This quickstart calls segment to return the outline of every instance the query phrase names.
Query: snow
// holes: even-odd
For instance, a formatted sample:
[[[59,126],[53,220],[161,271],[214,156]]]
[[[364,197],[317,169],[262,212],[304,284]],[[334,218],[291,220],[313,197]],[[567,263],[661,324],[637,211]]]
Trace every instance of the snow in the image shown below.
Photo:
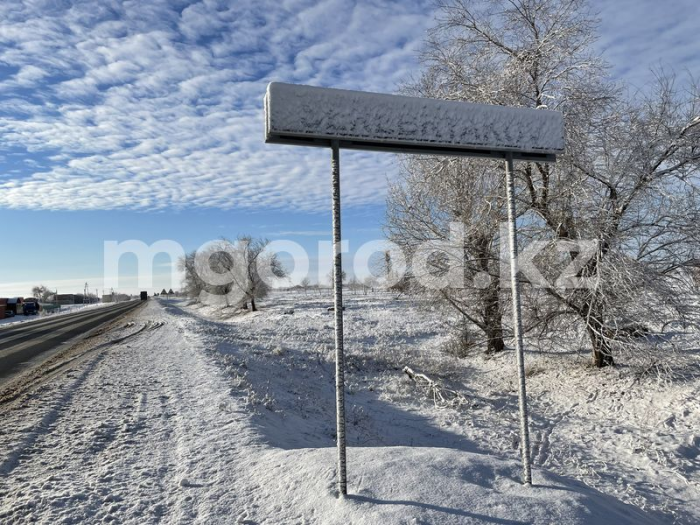
[[[268,140],[278,135],[332,139],[354,140],[370,142],[452,147],[483,148],[540,153],[555,153],[564,151],[564,129],[562,115],[558,112],[539,109],[519,108],[354,91],[273,82],[268,85],[265,102],[266,114],[266,132]]]
[[[584,486],[547,473],[537,472],[534,487],[524,487],[519,481],[520,466],[515,462],[489,456],[450,449],[409,447],[351,448],[351,469],[356,482],[354,492],[342,501],[334,495],[334,450],[327,448],[269,452],[252,471],[257,484],[263,483],[271,494],[279,493],[284,495],[278,507],[292,511],[279,516],[281,522],[302,522],[312,517],[315,523],[329,524],[364,523],[469,523],[578,524],[627,523],[650,524],[654,522],[642,512]]]
[[[275,293],[257,314],[152,300],[116,330],[98,337],[73,366],[13,402],[0,405],[0,522],[100,523],[544,523],[598,524],[697,523],[700,518],[698,486],[700,433],[699,384],[695,379],[671,385],[632,379],[624,368],[600,372],[577,365],[578,357],[527,355],[533,433],[534,487],[520,485],[515,369],[511,352],[489,360],[477,355],[462,361],[442,353],[448,319],[390,295],[346,295],[348,452],[349,497],[338,498],[335,485],[332,313],[326,312],[330,296]],[[467,407],[438,409],[400,370],[406,364],[462,392],[470,401]],[[292,306],[295,315],[283,315]]]

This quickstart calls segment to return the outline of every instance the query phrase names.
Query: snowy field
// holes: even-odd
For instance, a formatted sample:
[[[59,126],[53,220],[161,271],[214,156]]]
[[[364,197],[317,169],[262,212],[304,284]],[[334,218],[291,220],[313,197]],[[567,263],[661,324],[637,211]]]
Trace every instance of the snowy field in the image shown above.
[[[329,296],[277,293],[256,313],[241,314],[232,311],[151,300],[118,329],[103,336],[67,370],[12,402],[0,405],[0,523],[87,523],[400,523],[593,524],[698,523],[700,519],[700,381],[691,377],[665,383],[628,365],[599,371],[588,367],[588,355],[575,349],[554,354],[528,352],[526,357],[532,425],[534,488],[520,486],[515,363],[512,351],[489,359],[477,354],[462,360],[445,354],[447,321],[440,315],[389,295],[348,295],[346,315],[348,450],[348,499],[338,499],[335,491],[333,323]],[[461,394],[461,403],[438,404],[401,371],[407,365]],[[691,359],[698,359],[696,334],[676,334]]]

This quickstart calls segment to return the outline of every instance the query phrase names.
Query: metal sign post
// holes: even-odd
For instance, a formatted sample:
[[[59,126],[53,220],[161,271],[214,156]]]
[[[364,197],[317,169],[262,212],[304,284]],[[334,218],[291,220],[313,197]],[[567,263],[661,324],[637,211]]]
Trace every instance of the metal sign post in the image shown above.
[[[339,145],[338,141],[332,141],[331,147],[332,151],[332,211],[334,268],[333,272],[334,290],[335,345],[336,351],[336,415],[338,467],[338,488],[341,495],[347,495],[346,458],[345,416],[344,392],[345,394],[344,372],[343,323],[342,272],[341,219]]]
[[[516,347],[516,357],[518,373],[519,391],[519,409],[520,421],[521,453],[523,468],[523,483],[530,486],[532,482],[528,414],[526,399],[526,392],[522,327],[520,294],[519,283],[517,279],[518,269],[518,254],[516,220],[516,203],[515,198],[513,157],[510,153],[506,155],[505,165],[506,179],[507,206],[509,229],[509,239],[513,319],[513,325]]]
[[[518,258],[513,169],[514,160],[538,162],[556,162],[556,154],[564,151],[564,122],[560,112],[391,95],[278,83],[270,83],[265,98],[265,143],[301,146],[331,147],[332,163],[334,268],[333,272],[336,361],[336,399],[338,466],[338,488],[341,495],[347,494],[344,389],[344,367],[339,159],[339,148],[411,154],[461,156],[497,159],[506,163],[506,187],[508,212],[513,318],[519,386],[519,410],[524,484],[532,485],[520,297],[518,281]]]

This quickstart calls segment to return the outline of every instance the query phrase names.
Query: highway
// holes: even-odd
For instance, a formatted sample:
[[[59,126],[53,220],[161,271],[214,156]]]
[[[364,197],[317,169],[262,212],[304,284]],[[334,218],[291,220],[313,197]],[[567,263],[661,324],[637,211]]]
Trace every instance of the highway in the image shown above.
[[[105,323],[111,321],[141,305],[141,301],[136,300],[64,315],[49,316],[35,321],[14,324],[4,327],[0,327],[0,381],[14,375],[28,366],[38,363],[53,354],[52,350],[57,349],[61,344],[83,335]]]

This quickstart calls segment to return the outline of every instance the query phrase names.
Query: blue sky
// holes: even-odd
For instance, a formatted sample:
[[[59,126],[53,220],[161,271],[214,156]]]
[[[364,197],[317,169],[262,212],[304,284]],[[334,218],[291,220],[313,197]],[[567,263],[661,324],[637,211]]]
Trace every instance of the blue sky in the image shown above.
[[[416,54],[433,19],[433,2],[419,0],[391,1],[174,1],[74,2],[55,0],[18,2],[6,0],[0,3],[0,219],[1,229],[0,296],[28,294],[32,284],[41,283],[66,291],[79,291],[86,280],[93,289],[102,287],[103,241],[174,239],[189,251],[214,238],[247,233],[297,241],[316,259],[318,240],[327,240],[330,223],[329,154],[323,150],[263,145],[262,97],[267,83],[274,80],[393,93],[401,82],[418,70]],[[591,3],[602,15],[599,46],[613,66],[613,75],[641,88],[650,80],[651,65],[700,74],[700,50],[695,27],[700,9],[695,1],[617,0]],[[342,153],[344,229],[351,251],[365,241],[380,237],[386,184],[396,171],[392,155]],[[122,289],[136,292],[136,262],[126,257],[121,267]],[[162,269],[153,287],[171,286],[166,259],[158,258],[156,268]]]

